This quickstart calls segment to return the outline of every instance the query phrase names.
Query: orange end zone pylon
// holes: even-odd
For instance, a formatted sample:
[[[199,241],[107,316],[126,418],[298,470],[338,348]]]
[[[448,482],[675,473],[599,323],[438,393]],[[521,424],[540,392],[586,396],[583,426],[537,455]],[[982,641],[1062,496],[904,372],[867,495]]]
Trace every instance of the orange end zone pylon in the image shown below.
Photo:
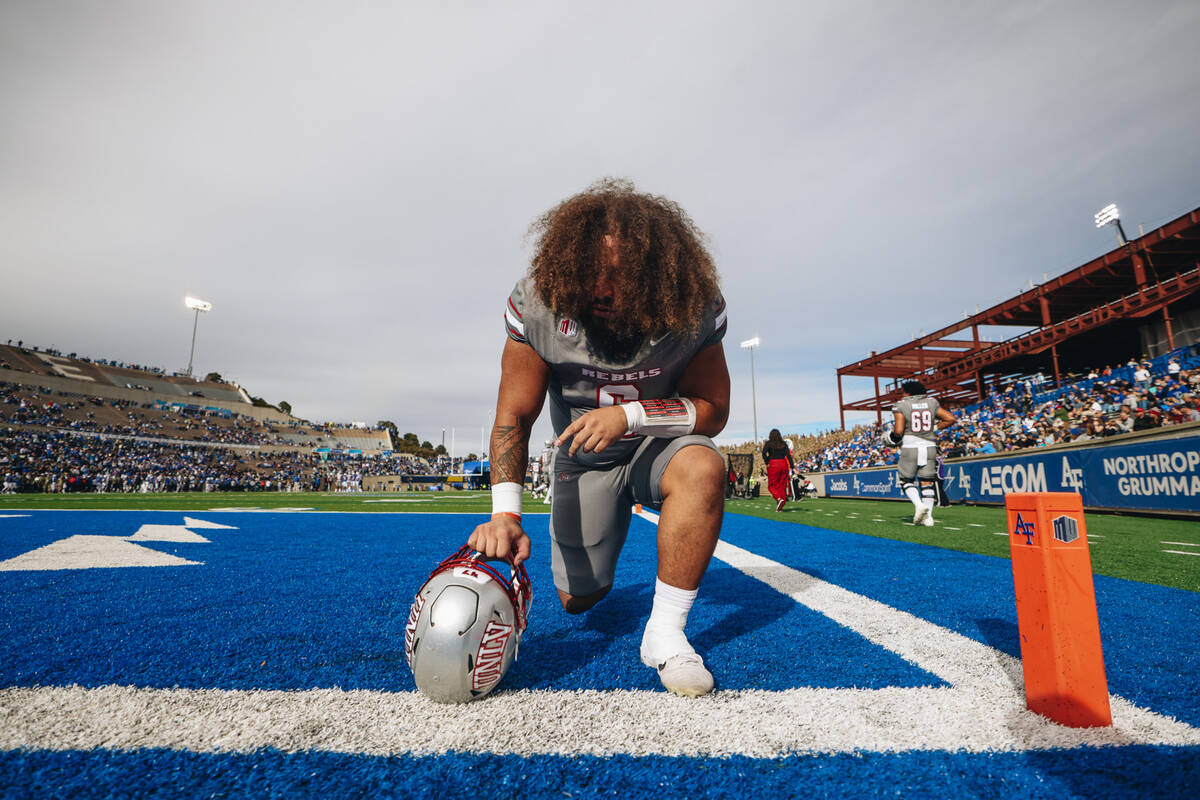
[[[1112,722],[1081,495],[1074,493],[1011,493],[1005,497],[1027,708],[1068,727],[1091,727],[1111,726]]]

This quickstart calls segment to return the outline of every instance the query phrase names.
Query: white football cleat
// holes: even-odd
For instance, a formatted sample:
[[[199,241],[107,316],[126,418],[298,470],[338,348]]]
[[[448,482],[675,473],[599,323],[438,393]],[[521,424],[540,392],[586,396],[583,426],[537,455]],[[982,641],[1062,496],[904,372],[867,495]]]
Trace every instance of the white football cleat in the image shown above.
[[[662,684],[668,691],[684,697],[697,697],[711,692],[714,687],[714,680],[712,675],[705,667],[701,656],[693,652],[679,654],[668,658],[662,665],[646,664],[657,669]]]
[[[933,518],[931,513],[927,513],[923,520],[922,525],[926,527],[931,527],[935,525],[935,522]]]
[[[928,509],[922,506],[914,512],[913,525],[932,524],[932,522],[926,524],[924,521],[931,516]]]

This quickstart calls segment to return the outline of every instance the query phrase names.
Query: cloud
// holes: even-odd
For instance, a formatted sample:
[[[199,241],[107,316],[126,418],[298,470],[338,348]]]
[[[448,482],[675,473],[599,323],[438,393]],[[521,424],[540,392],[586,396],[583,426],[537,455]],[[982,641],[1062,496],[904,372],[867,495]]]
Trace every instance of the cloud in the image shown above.
[[[834,369],[1015,293],[1032,279],[1072,268],[1112,246],[1111,234],[1091,228],[1091,213],[1116,200],[1135,222],[1161,221],[1197,206],[1200,10],[1192,3],[1022,5],[1000,8],[937,4],[808,3],[459,6],[117,2],[16,5],[5,9],[0,27],[0,87],[8,114],[0,136],[0,217],[10,222],[0,246],[0,335],[81,353],[176,368],[185,366],[193,321],[181,298],[191,292],[215,303],[197,329],[196,370],[221,372],[271,401],[288,400],[302,417],[342,421],[388,419],[429,439],[445,427],[478,425],[495,398],[503,300],[528,261],[522,238],[533,217],[602,175],[622,175],[679,201],[711,236],[730,307],[729,358],[735,378],[732,432],[751,433],[753,416],[736,341],[760,333],[757,382],[759,418],[803,424],[838,418]]]

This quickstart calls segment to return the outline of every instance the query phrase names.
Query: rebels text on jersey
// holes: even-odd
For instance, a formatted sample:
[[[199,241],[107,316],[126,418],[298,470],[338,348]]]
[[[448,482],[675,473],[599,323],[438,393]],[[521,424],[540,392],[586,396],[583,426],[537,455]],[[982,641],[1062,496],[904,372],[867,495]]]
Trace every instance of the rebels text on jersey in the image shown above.
[[[693,333],[668,333],[645,340],[628,362],[618,363],[602,361],[588,345],[587,331],[579,322],[557,315],[541,301],[529,277],[523,277],[516,285],[508,300],[505,315],[507,335],[515,341],[529,344],[550,367],[549,397],[552,424],[557,436],[575,418],[594,408],[639,400],[676,397],[678,381],[695,354],[704,348],[722,340],[727,327],[724,298],[720,298],[706,313],[699,329]],[[617,462],[634,449],[642,437],[631,436],[616,443],[597,457],[597,462]]]

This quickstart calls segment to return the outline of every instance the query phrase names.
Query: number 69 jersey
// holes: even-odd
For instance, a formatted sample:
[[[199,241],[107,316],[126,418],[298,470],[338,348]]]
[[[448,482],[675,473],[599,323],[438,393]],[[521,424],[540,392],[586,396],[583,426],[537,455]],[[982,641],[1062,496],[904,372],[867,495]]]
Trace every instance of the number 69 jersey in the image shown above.
[[[675,397],[680,377],[697,352],[722,340],[726,331],[726,311],[723,297],[707,310],[699,328],[692,332],[670,332],[646,339],[627,363],[605,362],[589,348],[587,332],[578,321],[562,317],[547,307],[540,299],[531,278],[525,277],[518,281],[508,300],[505,316],[507,334],[513,340],[530,345],[550,367],[549,394],[552,425],[557,436],[574,419],[595,408],[639,400]],[[598,454],[577,452],[575,459],[589,468],[604,468],[621,463],[631,455],[643,437],[627,436]]]
[[[906,396],[893,407],[893,412],[902,414],[905,420],[904,433],[905,438],[911,435],[925,440],[936,445],[937,414],[940,404],[936,399],[927,395]]]

